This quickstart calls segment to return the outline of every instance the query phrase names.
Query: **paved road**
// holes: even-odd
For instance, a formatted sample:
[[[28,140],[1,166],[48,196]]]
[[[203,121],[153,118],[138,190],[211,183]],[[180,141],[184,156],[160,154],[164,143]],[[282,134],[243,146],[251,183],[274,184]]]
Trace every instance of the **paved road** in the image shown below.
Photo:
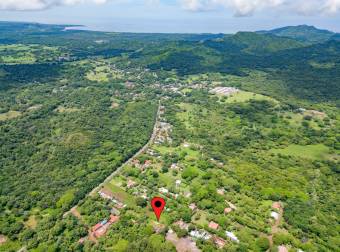
[[[84,198],[95,195],[95,193],[101,189],[105,184],[111,181],[114,177],[116,175],[122,170],[122,168],[128,164],[138,156],[147,150],[149,146],[153,143],[157,135],[159,127],[160,113],[161,104],[159,100],[159,102],[158,109],[154,126],[152,134],[148,142],[137,152],[129,159],[119,167],[101,183],[90,192]],[[64,213],[63,216],[64,217],[71,213],[71,210],[74,209],[78,206],[79,202],[78,201],[77,205],[73,206],[70,210]]]

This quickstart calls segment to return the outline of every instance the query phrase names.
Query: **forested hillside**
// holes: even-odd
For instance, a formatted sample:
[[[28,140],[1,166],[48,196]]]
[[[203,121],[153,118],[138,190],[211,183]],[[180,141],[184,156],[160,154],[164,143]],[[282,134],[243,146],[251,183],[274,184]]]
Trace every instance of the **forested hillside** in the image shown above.
[[[326,30],[318,29],[313,26],[304,25],[301,25],[297,26],[289,26],[275,29],[268,31],[260,31],[257,33],[266,34],[272,34],[277,36],[290,38],[295,39],[299,41],[310,43],[321,43],[326,41],[330,39],[334,34],[333,32]]]
[[[98,32],[81,30],[68,30],[68,26],[22,23],[0,22],[0,251],[157,251],[277,251],[282,248],[291,251],[337,251],[339,247],[339,147],[340,44],[336,34],[307,26],[286,27],[266,32],[240,32],[233,34],[150,34]],[[168,202],[161,219],[157,223],[149,204],[150,198],[161,195]]]

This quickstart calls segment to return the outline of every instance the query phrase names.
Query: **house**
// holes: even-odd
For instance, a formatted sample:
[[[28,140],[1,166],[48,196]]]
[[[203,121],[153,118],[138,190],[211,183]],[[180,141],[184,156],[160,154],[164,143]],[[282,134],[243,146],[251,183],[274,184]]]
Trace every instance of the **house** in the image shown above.
[[[109,189],[103,188],[97,193],[104,199],[107,199],[112,200],[113,198],[113,194]]]
[[[193,211],[194,211],[198,208],[197,207],[195,203],[191,203],[189,206],[189,208]]]
[[[164,224],[162,224],[154,222],[153,227],[153,228],[156,233],[160,233],[164,231],[166,227]]]
[[[167,194],[169,192],[168,189],[167,189],[163,187],[161,188],[159,188],[159,192],[165,194]]]
[[[212,221],[211,221],[208,226],[208,227],[212,229],[217,230],[219,226],[220,225],[216,223]]]
[[[273,202],[272,207],[272,208],[276,210],[280,210],[281,209],[281,205],[280,202]]]
[[[276,212],[272,211],[271,213],[271,217],[275,219],[276,220],[280,219],[279,218],[279,214]]]
[[[150,160],[146,160],[144,163],[144,168],[148,168],[152,163],[152,161]]]
[[[224,214],[227,214],[233,211],[233,209],[228,207],[229,208],[225,208],[224,210]]]
[[[190,198],[192,195],[192,193],[190,192],[185,192],[184,195],[185,198]]]
[[[94,232],[101,228],[103,226],[101,222],[99,223],[98,223],[91,228],[92,231]]]
[[[181,229],[184,230],[187,230],[188,232],[189,228],[189,224],[184,222],[183,220],[180,220],[176,222],[173,224],[176,225]]]
[[[109,223],[112,224],[118,221],[119,220],[119,216],[113,215],[111,214],[110,216]]]
[[[239,91],[239,89],[232,87],[217,87],[213,89],[210,92],[210,93],[222,95],[229,96],[235,93],[238,93]]]
[[[281,245],[279,246],[278,247],[278,252],[288,252],[288,250],[286,246],[282,245]]]
[[[148,149],[146,153],[152,156],[156,156],[156,152],[154,150],[150,149]]]
[[[110,226],[111,225],[119,220],[119,216],[116,216],[111,214],[109,220],[104,220],[92,227],[91,229],[93,237],[98,238],[104,235],[106,235],[105,234]]]
[[[213,236],[212,241],[213,239],[213,241],[217,246],[220,250],[221,249],[225,246],[226,242],[225,240],[220,237],[216,236]]]
[[[136,185],[136,182],[132,181],[134,180],[129,179],[127,183],[127,188],[131,188]]]
[[[126,205],[119,201],[115,200],[114,202],[116,207],[119,209],[122,209],[126,207]]]
[[[217,194],[222,195],[224,195],[225,191],[223,188],[219,188],[221,189],[217,189]]]
[[[144,193],[139,196],[144,199],[148,199],[148,197],[146,193]]]
[[[80,244],[84,244],[84,243],[87,239],[87,237],[83,237],[79,239],[78,242]]]
[[[0,245],[6,242],[7,240],[6,236],[0,234]]]
[[[117,209],[113,207],[112,208],[110,211],[111,214],[117,216],[121,215],[120,214],[120,211]]]
[[[173,163],[172,165],[171,163],[170,169],[174,169],[172,170],[178,169],[178,167],[177,163]]]
[[[175,199],[177,199],[179,195],[176,193],[177,194],[173,193],[169,193],[169,196]]]
[[[140,164],[140,161],[138,159],[134,159],[133,161],[132,159],[132,163],[133,165]]]
[[[194,230],[190,231],[189,235],[194,238],[199,239],[208,240],[212,237],[211,236],[207,231],[203,230]]]
[[[230,232],[226,231],[226,235],[233,241],[239,243],[239,240],[233,232]]]

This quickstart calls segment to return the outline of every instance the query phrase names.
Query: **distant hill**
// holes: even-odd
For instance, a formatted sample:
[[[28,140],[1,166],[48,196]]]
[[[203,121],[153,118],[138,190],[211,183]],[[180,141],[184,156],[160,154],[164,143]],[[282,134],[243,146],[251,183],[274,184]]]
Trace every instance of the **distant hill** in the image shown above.
[[[256,55],[267,55],[276,52],[284,50],[298,48],[306,46],[306,44],[289,38],[284,38],[269,34],[259,34],[252,32],[239,32],[234,35],[227,35],[223,38],[216,39],[204,41],[202,44],[207,48],[213,49],[224,55],[228,54],[241,55],[239,54]]]
[[[260,31],[256,33],[263,34],[270,34],[278,36],[283,37],[291,38],[302,42],[317,43],[324,42],[330,39],[334,34],[333,32],[327,30],[319,29],[313,26],[304,25],[301,25],[297,26],[289,26],[275,29],[267,31]]]
[[[338,99],[339,95],[339,80],[338,73],[339,71],[340,43],[334,39],[330,39],[323,43],[313,43],[315,44],[300,42],[289,38],[276,36],[271,34],[262,34],[247,32],[240,32],[232,36],[201,42],[183,42],[172,44],[168,44],[167,47],[157,48],[155,47],[150,50],[146,50],[138,57],[144,60],[150,69],[176,70],[179,75],[197,74],[211,72],[217,72],[242,76],[246,75],[245,68],[249,71],[256,70],[264,71],[270,73],[271,78],[279,81],[283,85],[279,88],[286,90],[281,95],[291,95],[312,101],[320,101],[327,100],[334,101]],[[272,87],[278,84],[272,82]]]
[[[239,32],[232,36],[227,38],[227,42],[243,46],[245,52],[250,53],[257,54],[270,53],[283,50],[301,47],[305,45],[304,44],[293,39],[287,38],[282,38],[269,34],[259,34],[252,32]]]
[[[331,38],[331,40],[335,40],[340,41],[340,33],[338,33],[334,34]]]

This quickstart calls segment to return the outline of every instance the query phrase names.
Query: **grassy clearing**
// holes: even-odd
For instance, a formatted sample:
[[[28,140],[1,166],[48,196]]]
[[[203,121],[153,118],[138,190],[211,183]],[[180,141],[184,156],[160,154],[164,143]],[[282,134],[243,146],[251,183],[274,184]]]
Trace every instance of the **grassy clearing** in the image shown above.
[[[3,121],[15,118],[20,116],[23,113],[16,111],[8,111],[8,112],[0,114],[0,121]]]
[[[168,154],[171,153],[177,153],[186,152],[187,155],[186,155],[185,159],[188,160],[200,158],[199,157],[200,154],[199,151],[191,149],[190,147],[182,147],[184,146],[173,148],[175,147],[171,147],[155,145],[152,148],[157,151],[162,155]]]
[[[285,112],[284,115],[286,120],[288,120],[291,125],[296,127],[300,127],[301,126],[305,116],[310,115],[307,113],[303,113]],[[311,127],[316,130],[319,130],[320,128],[318,124],[315,120],[310,120],[309,122],[308,120],[310,127]],[[317,117],[313,117],[313,119],[319,120],[321,119]]]
[[[188,88],[185,88],[181,90],[182,93],[187,94],[192,92],[192,89]]]
[[[162,174],[162,172],[159,176],[159,180],[163,183],[167,185],[165,186],[168,187],[168,188],[176,184],[175,183],[176,178],[174,178],[170,173]]]
[[[87,145],[90,141],[89,137],[84,134],[80,132],[75,132],[77,133],[73,133],[67,136],[65,140],[65,144],[72,147],[78,147],[82,146]]]
[[[275,149],[271,150],[272,153],[285,155],[299,157],[316,160],[314,159],[324,159],[328,157],[329,152],[329,148],[326,146],[322,144],[319,144],[315,145],[308,145],[304,146],[300,145],[289,145],[288,147],[281,149]]]
[[[91,81],[102,82],[107,82],[109,81],[108,74],[108,73],[96,71],[95,69],[95,71],[91,71],[86,74],[86,78]]]
[[[29,52],[24,52],[26,53],[16,53],[16,55],[0,56],[1,61],[7,64],[31,64],[35,62],[36,62],[36,58],[35,58],[34,54],[33,54]]]
[[[207,215],[206,212],[202,211],[203,210],[199,210],[193,215],[192,219],[192,222],[195,224],[202,226],[208,225]]]
[[[225,98],[225,102],[228,103],[246,102],[252,100],[265,100],[270,101],[275,103],[279,103],[276,100],[270,97],[264,95],[258,94],[251,92],[244,91],[240,91],[237,93],[233,94],[230,96]],[[222,99],[223,101],[223,98]]]
[[[177,118],[183,123],[185,124],[186,128],[190,129],[193,126],[190,123],[190,114],[194,111],[195,107],[193,104],[184,103],[180,103],[179,106],[183,111],[176,114]]]
[[[0,59],[3,63],[8,64],[31,64],[40,61],[53,60],[59,53],[59,47],[52,47],[37,45],[29,45],[15,44],[13,45],[0,45]]]
[[[31,215],[27,221],[25,222],[25,226],[30,227],[28,228],[35,229],[37,226],[37,221],[35,217],[35,215]]]
[[[122,202],[128,205],[129,206],[136,206],[135,200],[133,196],[132,196],[121,188],[115,185],[114,182],[115,181],[111,182],[105,185],[104,187],[107,189],[111,190],[115,198],[116,198]]]
[[[99,65],[101,66],[96,66],[94,70],[90,71],[86,74],[86,78],[91,81],[102,82],[108,82],[110,78],[111,79],[119,79],[124,77],[120,72],[112,70],[109,66],[103,65]]]
[[[71,189],[67,191],[60,197],[60,198],[56,204],[58,208],[60,208],[64,206],[64,205],[68,205],[74,200],[75,196],[75,189]]]

